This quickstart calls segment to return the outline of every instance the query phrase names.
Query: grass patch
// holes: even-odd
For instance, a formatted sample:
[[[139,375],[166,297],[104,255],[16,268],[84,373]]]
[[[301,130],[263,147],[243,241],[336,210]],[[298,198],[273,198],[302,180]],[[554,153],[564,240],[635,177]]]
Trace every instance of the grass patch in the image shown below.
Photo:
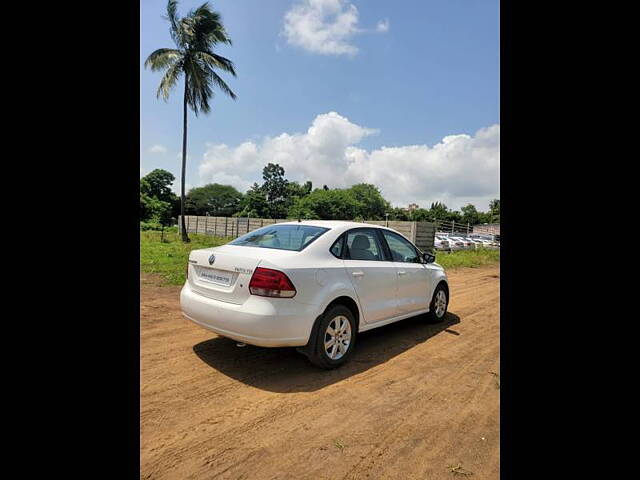
[[[183,285],[186,279],[186,268],[190,251],[196,249],[214,247],[227,243],[229,239],[200,234],[189,234],[191,242],[186,244],[182,242],[178,233],[174,231],[165,232],[161,242],[161,231],[140,231],[140,268],[142,272],[158,274],[162,276],[166,284],[175,285]]]
[[[461,267],[471,267],[473,268],[500,262],[500,249],[486,249],[482,248],[475,250],[460,250],[449,253],[440,251],[436,252],[436,263],[442,265],[445,269],[449,269]]]

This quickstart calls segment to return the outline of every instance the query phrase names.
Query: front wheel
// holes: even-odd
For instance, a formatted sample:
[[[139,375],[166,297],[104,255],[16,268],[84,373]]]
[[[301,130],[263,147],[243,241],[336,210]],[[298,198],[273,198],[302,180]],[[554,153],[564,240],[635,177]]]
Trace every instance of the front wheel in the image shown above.
[[[321,368],[328,369],[336,368],[346,362],[353,350],[357,332],[357,326],[352,312],[346,307],[342,305],[336,305],[327,311],[320,320],[315,337],[312,339],[308,349],[308,359],[315,365]]]
[[[443,320],[445,316],[447,310],[449,298],[448,297],[448,291],[442,283],[436,287],[430,305],[430,309],[427,315],[428,320],[434,322],[439,322]]]

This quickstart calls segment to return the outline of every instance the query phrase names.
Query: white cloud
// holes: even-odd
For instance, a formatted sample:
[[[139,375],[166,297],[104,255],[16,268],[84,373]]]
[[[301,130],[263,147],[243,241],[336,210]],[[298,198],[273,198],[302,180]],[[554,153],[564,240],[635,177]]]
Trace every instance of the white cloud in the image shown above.
[[[278,163],[285,168],[287,178],[303,182],[310,179],[316,188],[326,184],[331,187],[346,187],[359,182],[373,183],[379,187],[385,197],[395,205],[404,206],[414,202],[426,208],[434,201],[442,201],[452,208],[459,208],[467,203],[473,203],[480,209],[486,209],[490,199],[499,197],[500,124],[481,129],[472,136],[467,134],[448,135],[435,145],[410,145],[367,150],[357,146],[363,138],[377,133],[377,130],[357,125],[334,111],[317,116],[305,133],[283,133],[275,137],[267,137],[260,141],[247,141],[235,147],[219,144],[209,144],[199,169],[200,181],[204,183],[216,182],[230,184],[244,192],[255,180],[261,183],[262,168],[269,162]]]
[[[383,33],[388,31],[389,29],[389,23],[388,19],[386,19],[378,22],[376,26],[376,31],[379,32]]]
[[[358,27],[359,16],[358,9],[347,0],[300,0],[287,11],[284,18],[284,25],[282,33],[289,44],[300,47],[314,53],[329,55],[354,55],[358,52],[358,48],[350,42],[353,36],[366,31]],[[378,22],[377,31],[383,32],[388,30],[388,21]]]
[[[165,146],[158,144],[157,144],[150,147],[149,152],[152,153],[165,153],[167,152],[167,148]]]

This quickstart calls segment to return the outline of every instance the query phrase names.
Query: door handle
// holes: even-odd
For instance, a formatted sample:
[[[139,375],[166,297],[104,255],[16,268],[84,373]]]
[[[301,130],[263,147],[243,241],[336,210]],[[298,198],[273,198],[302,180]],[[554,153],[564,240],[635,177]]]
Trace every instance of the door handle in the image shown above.
[[[359,272],[352,272],[352,275],[355,277],[360,277],[365,275],[363,274],[365,273],[357,271]]]
[[[405,275],[406,273],[406,271],[398,271],[398,273],[397,271],[398,275]]]

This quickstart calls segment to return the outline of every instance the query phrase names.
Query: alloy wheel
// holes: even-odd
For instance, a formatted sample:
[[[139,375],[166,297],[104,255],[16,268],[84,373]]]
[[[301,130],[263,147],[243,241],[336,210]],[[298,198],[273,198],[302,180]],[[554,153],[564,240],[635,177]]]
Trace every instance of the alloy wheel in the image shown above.
[[[446,308],[447,301],[446,294],[441,288],[436,294],[434,305],[435,313],[438,318],[440,318],[444,315]]]
[[[351,330],[351,325],[346,316],[338,315],[330,321],[325,332],[324,341],[325,352],[328,357],[333,360],[337,360],[345,355],[351,342],[352,333]]]

